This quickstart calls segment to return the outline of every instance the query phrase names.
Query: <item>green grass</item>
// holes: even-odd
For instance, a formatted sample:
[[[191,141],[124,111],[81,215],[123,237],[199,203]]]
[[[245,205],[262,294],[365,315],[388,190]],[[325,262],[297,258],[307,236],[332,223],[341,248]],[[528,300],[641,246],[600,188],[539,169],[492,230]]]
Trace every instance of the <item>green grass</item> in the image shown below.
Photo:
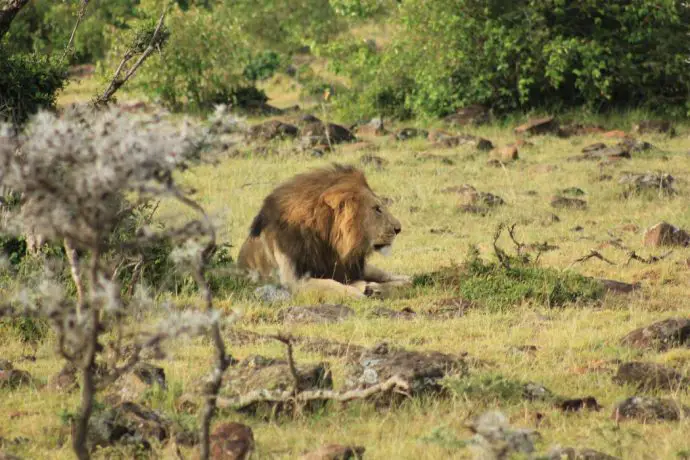
[[[628,249],[645,257],[666,252],[642,246],[644,229],[662,220],[690,229],[690,154],[689,126],[680,124],[678,137],[643,136],[663,153],[633,155],[632,161],[601,167],[594,162],[566,162],[590,142],[617,142],[597,135],[563,139],[547,136],[530,139],[534,146],[521,148],[519,160],[501,169],[486,165],[487,155],[468,148],[434,150],[425,139],[399,143],[388,137],[365,138],[388,164],[382,169],[364,168],[374,191],[393,200],[390,208],[404,226],[390,257],[372,256],[372,263],[391,272],[415,276],[423,284],[384,301],[346,301],[358,314],[339,324],[281,326],[276,320],[280,307],[338,299],[305,294],[283,304],[263,305],[252,298],[250,286],[220,283],[219,308],[242,311],[239,327],[262,333],[283,332],[369,346],[382,341],[419,351],[465,352],[488,363],[486,368],[471,369],[469,379],[452,382],[450,397],[412,400],[395,409],[381,410],[362,403],[292,420],[268,422],[223,411],[217,421],[240,421],[253,427],[259,458],[289,459],[327,442],[364,444],[367,459],[413,459],[472,458],[463,440],[472,437],[464,422],[487,409],[500,409],[518,427],[535,427],[535,413],[542,413],[540,453],[555,444],[596,449],[628,459],[676,459],[690,449],[690,420],[645,425],[631,421],[618,426],[610,417],[613,404],[635,392],[612,383],[613,360],[642,360],[668,364],[689,375],[690,349],[675,349],[660,353],[633,350],[619,345],[619,338],[633,329],[667,317],[690,315],[690,249],[678,249],[657,264],[626,263]],[[198,190],[198,199],[217,223],[220,241],[231,245],[230,254],[234,258],[263,199],[277,184],[295,174],[336,161],[358,165],[362,153],[341,145],[322,159],[292,152],[284,144],[276,156],[249,155],[191,169],[180,176],[185,185]],[[29,350],[14,332],[0,328],[2,355],[37,378],[39,386],[0,392],[1,438],[27,437],[31,442],[1,448],[28,458],[72,458],[67,431],[61,420],[78,406],[78,394],[65,395],[40,388],[63,365],[56,357],[52,336],[35,344],[35,361],[22,358]],[[170,345],[167,359],[155,362],[166,370],[170,395],[155,390],[145,395],[145,402],[189,426],[195,422],[176,408],[174,396],[188,390],[211,368],[212,350],[208,340],[180,340]],[[515,264],[507,271],[496,262],[492,236],[500,223],[518,223],[516,237],[524,244],[547,242],[560,248],[543,254],[537,264]],[[622,171],[665,171],[677,178],[676,197],[633,196],[623,200],[617,178]],[[367,312],[379,306],[422,312],[439,300],[460,296],[478,304],[459,318],[439,320],[420,315],[410,321],[368,317]],[[572,397],[595,396],[603,411],[565,414],[547,402],[527,402],[518,396],[521,383],[536,381],[561,396]],[[459,196],[441,190],[466,183],[500,196],[507,202],[484,217],[458,212]],[[587,210],[552,210],[550,197],[571,186],[584,190]],[[514,142],[513,121],[467,130],[490,139],[499,146]],[[256,354],[284,357],[282,344],[267,342],[229,346],[237,359]],[[609,278],[642,285],[633,294],[601,296],[600,288],[585,277]],[[346,362],[297,350],[298,362],[330,361],[336,387],[342,385]],[[170,223],[189,217],[185,209],[163,202],[158,218]],[[607,128],[629,129],[638,116],[634,113],[606,120]],[[193,293],[164,296],[179,306],[201,303]],[[594,248],[617,264],[613,266],[596,259],[573,264]],[[690,395],[683,391],[653,393],[690,405]],[[453,164],[416,158],[421,151],[448,156]],[[155,323],[157,312],[151,312],[139,321],[142,327]],[[170,447],[157,452],[161,458],[175,458]],[[537,347],[533,353],[513,352],[524,345]],[[505,235],[498,243],[507,250],[512,244]],[[294,93],[279,95],[286,106]],[[600,181],[601,174],[613,175],[613,180]],[[551,223],[550,213],[558,214],[560,221]],[[467,250],[475,245],[478,256]]]

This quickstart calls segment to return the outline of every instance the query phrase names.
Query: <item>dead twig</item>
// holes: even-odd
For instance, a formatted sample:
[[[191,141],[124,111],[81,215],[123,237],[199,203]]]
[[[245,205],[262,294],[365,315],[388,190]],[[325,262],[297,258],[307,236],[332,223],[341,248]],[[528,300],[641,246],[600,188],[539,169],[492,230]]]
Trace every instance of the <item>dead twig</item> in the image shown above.
[[[505,227],[505,226],[502,222],[498,227],[495,233],[494,232],[493,245],[494,251],[499,261],[504,268],[508,270],[510,269],[510,258],[507,253],[500,248],[497,243]]]
[[[602,254],[595,250],[590,250],[590,252],[586,255],[573,261],[568,268],[569,268],[578,263],[583,263],[593,258],[595,258],[607,263],[615,266],[616,264],[602,255]]]
[[[375,395],[390,392],[410,397],[409,383],[396,375],[381,383],[364,389],[341,392],[330,390],[324,390],[302,391],[297,394],[287,391],[272,393],[268,393],[264,390],[259,390],[231,398],[218,397],[218,408],[240,410],[258,403],[268,403],[275,404],[297,402],[305,404],[314,401],[331,401],[344,403],[355,400],[365,400]]]
[[[625,264],[626,266],[630,264],[633,260],[646,264],[650,265],[658,262],[665,259],[673,253],[673,251],[669,251],[664,254],[660,256],[651,256],[647,258],[644,258],[638,255],[637,255],[635,251],[630,251],[628,254],[628,259]]]
[[[294,338],[290,335],[279,334],[270,336],[286,345],[287,353],[287,358],[289,367],[294,383],[293,393],[296,395],[301,391],[300,380],[298,372],[295,364],[293,350],[293,342]]]

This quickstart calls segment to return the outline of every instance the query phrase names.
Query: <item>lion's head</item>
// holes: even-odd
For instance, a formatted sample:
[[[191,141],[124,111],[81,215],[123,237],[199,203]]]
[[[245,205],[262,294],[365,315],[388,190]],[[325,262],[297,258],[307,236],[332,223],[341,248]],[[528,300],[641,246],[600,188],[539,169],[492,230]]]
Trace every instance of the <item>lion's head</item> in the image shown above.
[[[296,176],[278,187],[265,199],[261,210],[252,223],[250,238],[262,237],[290,258],[300,276],[308,274],[313,277],[332,278],[341,281],[360,280],[366,258],[374,251],[387,253],[401,229],[401,224],[388,210],[383,200],[372,191],[361,171],[353,167],[336,164],[332,167],[318,170]]]

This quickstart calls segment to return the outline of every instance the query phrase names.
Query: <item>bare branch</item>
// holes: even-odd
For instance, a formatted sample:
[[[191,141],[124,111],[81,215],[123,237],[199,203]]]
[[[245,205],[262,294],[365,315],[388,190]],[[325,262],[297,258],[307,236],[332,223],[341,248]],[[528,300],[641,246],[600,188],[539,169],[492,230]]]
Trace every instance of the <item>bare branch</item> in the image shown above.
[[[586,262],[591,259],[594,258],[598,259],[611,265],[617,265],[602,255],[602,254],[595,250],[591,250],[588,254],[582,257],[577,259],[569,265],[568,269],[577,263],[581,263]]]
[[[355,400],[365,400],[375,395],[392,392],[410,397],[409,383],[396,375],[383,382],[364,389],[341,392],[329,390],[302,391],[295,395],[287,391],[276,393],[269,393],[260,390],[232,398],[218,397],[218,407],[225,409],[241,410],[257,403],[269,403],[273,404],[298,402],[303,404],[314,401],[331,401],[345,403]]]
[[[271,337],[285,344],[287,349],[287,358],[290,371],[293,379],[294,385],[293,391],[295,395],[301,391],[300,380],[298,372],[295,364],[293,352],[293,342],[294,338],[290,335],[279,334],[271,336]]]
[[[167,14],[169,6],[166,6],[160,17],[147,47],[139,58],[125,74],[121,79],[120,76],[124,67],[135,55],[135,50],[131,49],[126,52],[116,70],[114,75],[104,93],[95,100],[93,104],[96,106],[106,106],[117,91],[121,87],[135,74],[138,69],[155,50],[164,24],[165,17]]]
[[[637,255],[635,251],[630,251],[628,254],[628,259],[625,265],[629,265],[633,260],[646,264],[650,265],[658,262],[665,259],[673,253],[673,251],[669,251],[659,256],[651,256],[647,258],[644,258],[638,255]]]
[[[81,21],[85,15],[89,0],[83,0],[79,10],[77,14],[77,18],[70,37],[62,56],[60,60],[64,61],[67,55],[71,50],[72,46],[76,33]]]

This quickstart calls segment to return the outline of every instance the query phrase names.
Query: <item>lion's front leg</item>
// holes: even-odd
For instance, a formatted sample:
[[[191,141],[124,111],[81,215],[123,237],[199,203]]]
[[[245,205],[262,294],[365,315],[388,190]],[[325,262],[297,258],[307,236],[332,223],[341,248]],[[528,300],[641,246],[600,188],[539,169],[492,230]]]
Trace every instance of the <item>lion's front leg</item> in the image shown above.
[[[411,277],[404,275],[392,275],[372,265],[366,265],[363,273],[364,280],[381,284],[385,284],[392,287],[411,285]]]

